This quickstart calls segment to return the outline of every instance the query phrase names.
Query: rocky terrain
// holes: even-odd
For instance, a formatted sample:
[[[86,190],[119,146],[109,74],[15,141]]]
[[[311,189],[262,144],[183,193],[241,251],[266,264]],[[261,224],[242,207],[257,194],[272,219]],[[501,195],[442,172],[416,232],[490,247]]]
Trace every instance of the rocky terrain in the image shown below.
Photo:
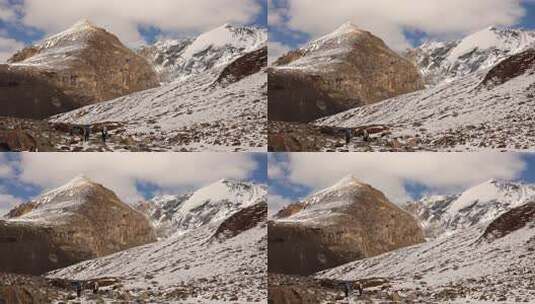
[[[267,142],[267,77],[264,69],[267,64],[267,47],[262,48],[239,56],[225,66],[218,66],[205,72],[171,82],[159,88],[136,93],[107,102],[85,107],[77,110],[52,117],[50,122],[74,124],[94,124],[115,122],[124,125],[124,135],[132,137],[136,141],[151,143],[168,151],[266,151]]]
[[[375,103],[388,98],[422,89],[424,84],[415,66],[410,62],[389,49],[383,41],[370,33],[359,29],[348,22],[334,32],[313,41],[304,47],[291,52],[278,59],[269,70],[269,120],[280,121],[308,122],[356,107]]]
[[[9,59],[7,66],[2,67],[3,79],[8,81],[1,86],[2,95],[0,115],[17,117],[42,119],[54,114],[68,111],[81,106],[108,100],[134,92],[158,86],[157,76],[149,63],[122,44],[117,37],[103,29],[97,27],[86,21],[80,21],[65,31],[45,39],[42,43],[22,50]]]
[[[5,219],[0,220],[0,240],[4,245],[0,247],[0,270],[4,272],[32,274],[41,274],[51,270],[67,266],[85,260],[107,255],[122,250],[152,242],[156,240],[153,229],[149,222],[143,215],[119,200],[115,194],[101,185],[94,183],[83,177],[78,177],[61,187],[43,194],[34,200],[18,206],[9,212]]]
[[[104,277],[112,277],[117,279],[114,289],[129,301],[145,301],[165,303],[265,303],[267,296],[267,233],[266,229],[267,205],[265,201],[245,208],[237,213],[217,223],[208,224],[184,233],[177,233],[159,242],[135,248],[102,258],[81,263],[49,274],[49,278],[55,278],[83,280],[91,280]],[[239,214],[249,216],[244,219]],[[122,298],[111,298],[117,300]]]
[[[349,176],[345,178],[335,185],[312,195],[302,202],[302,209],[287,217],[282,217],[285,211],[280,212],[268,225],[269,236],[268,259],[270,273],[276,273],[309,275],[315,272],[356,260],[378,255],[399,248],[413,245],[424,241],[423,233],[415,218],[392,203],[379,191]]]

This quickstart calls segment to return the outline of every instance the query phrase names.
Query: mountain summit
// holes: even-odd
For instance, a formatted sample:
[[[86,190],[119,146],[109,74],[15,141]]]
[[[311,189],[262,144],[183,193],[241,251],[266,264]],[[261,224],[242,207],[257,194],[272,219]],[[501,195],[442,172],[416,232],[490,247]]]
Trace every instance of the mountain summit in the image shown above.
[[[493,26],[472,34],[460,40],[446,41],[447,42],[430,41],[425,43],[419,47],[414,49],[408,50],[405,55],[416,63],[425,79],[427,85],[434,85],[443,81],[450,82],[472,73],[485,70],[495,65],[499,62],[513,55],[523,52],[531,47],[535,46],[535,31],[529,31],[518,29],[501,28]]]
[[[6,73],[4,78],[11,79],[11,85],[1,86],[0,93],[0,101],[1,105],[0,115],[33,118],[45,118],[53,114],[64,112],[81,106],[111,99],[138,91],[156,87],[158,83],[156,74],[147,61],[122,44],[116,36],[109,32],[92,24],[86,20],[82,20],[62,32],[47,38],[40,44],[28,47],[13,55],[8,61],[8,65],[1,68],[0,73]],[[49,94],[55,97],[50,99]]]
[[[5,221],[0,221],[0,253],[2,257],[0,261],[0,271],[7,272],[38,274],[85,260],[106,255],[132,247],[142,245],[155,240],[154,231],[145,216],[124,203],[110,190],[83,177],[77,177],[64,185],[48,192],[29,202],[17,207],[9,212]]]
[[[306,122],[352,108],[374,103],[395,96],[424,88],[416,67],[412,63],[392,51],[382,40],[370,33],[359,29],[351,23],[346,23],[333,32],[310,42],[302,48],[292,51],[275,61],[269,72],[268,106],[270,120]]]
[[[350,175],[333,186],[317,192],[300,202],[300,209],[289,212],[281,211],[276,219],[270,222],[268,227],[269,231],[268,261],[270,272],[279,273],[308,275],[318,271],[359,259],[373,256],[402,247],[409,246],[423,241],[423,234],[415,218],[392,203],[379,191],[370,186],[359,181]]]

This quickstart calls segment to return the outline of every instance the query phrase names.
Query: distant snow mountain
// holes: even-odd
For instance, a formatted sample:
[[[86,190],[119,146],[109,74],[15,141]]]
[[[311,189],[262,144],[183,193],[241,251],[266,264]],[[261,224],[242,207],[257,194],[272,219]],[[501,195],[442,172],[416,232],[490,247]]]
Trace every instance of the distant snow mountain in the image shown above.
[[[436,41],[429,41],[417,48],[408,50],[405,55],[416,63],[428,85],[434,85],[443,81],[450,82],[472,73],[485,70],[490,68],[502,60],[506,58],[519,53],[531,47],[535,46],[535,31],[528,31],[517,29],[510,29],[504,28],[490,27],[459,40],[442,42]]]
[[[205,225],[209,225],[218,222],[243,209],[266,200],[267,191],[264,186],[251,183],[223,179],[193,192],[179,195],[168,195],[158,196],[149,201],[138,205],[138,208],[147,214],[152,220],[153,225],[158,229],[161,235],[167,235],[178,232],[184,233]]]
[[[267,30],[261,28],[241,26],[235,26],[226,24],[203,34],[195,38],[188,38],[177,40],[167,40],[157,41],[155,44],[141,47],[138,52],[152,63],[155,69],[159,74],[162,82],[168,82],[204,72],[215,67],[227,65],[237,58],[245,54],[266,46],[267,44]]]
[[[435,237],[444,234],[448,235],[460,230],[489,223],[500,215],[514,208],[535,200],[535,185],[526,184],[491,180],[475,186],[461,193],[447,196],[427,196],[418,201],[410,204],[406,207],[419,218],[428,237]]]

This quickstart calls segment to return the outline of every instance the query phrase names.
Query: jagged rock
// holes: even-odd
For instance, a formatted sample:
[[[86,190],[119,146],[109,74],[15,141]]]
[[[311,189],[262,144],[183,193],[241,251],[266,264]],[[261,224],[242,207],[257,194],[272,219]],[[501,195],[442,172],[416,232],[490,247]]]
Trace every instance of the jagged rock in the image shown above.
[[[312,195],[304,200],[304,209],[286,218],[282,218],[269,222],[268,229],[268,266],[270,272],[279,273],[307,275],[355,260],[374,256],[403,247],[413,245],[424,241],[423,233],[415,218],[390,202],[381,192],[368,185],[362,183],[351,177],[347,177],[335,185]]]
[[[335,114],[356,107],[371,104],[399,95],[423,89],[423,82],[416,67],[410,62],[389,49],[383,41],[370,33],[359,29],[350,24],[345,24],[334,32],[310,43],[305,47],[289,53],[276,61],[268,71],[269,116],[270,120],[309,122],[322,117]]]
[[[121,250],[155,241],[155,236],[153,230],[148,221],[144,216],[119,200],[115,194],[101,185],[92,182],[84,178],[76,178],[67,184],[44,194],[38,198],[10,212],[7,219],[0,221],[0,257],[0,271],[16,273],[39,274],[85,260],[110,254]]]
[[[134,92],[158,86],[157,75],[146,60],[123,45],[117,37],[103,29],[95,26],[86,21],[82,21],[63,32],[46,39],[39,45],[30,47],[16,54],[9,60],[10,64],[0,70],[4,79],[9,81],[0,87],[2,105],[0,115],[5,115],[28,118],[44,118],[54,114],[68,111],[81,106],[111,99]]]

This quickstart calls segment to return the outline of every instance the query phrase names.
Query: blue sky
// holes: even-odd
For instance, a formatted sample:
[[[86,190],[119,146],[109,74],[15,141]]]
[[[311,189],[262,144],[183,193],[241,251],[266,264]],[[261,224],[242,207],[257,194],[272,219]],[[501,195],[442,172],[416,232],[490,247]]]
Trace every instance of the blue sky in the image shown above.
[[[451,0],[447,2],[436,0],[428,0],[424,6],[421,1],[408,0],[404,1],[392,0],[377,1],[373,0],[340,0],[312,2],[305,0],[271,0],[269,19],[271,57],[276,57],[289,50],[299,47],[314,38],[331,32],[343,23],[350,21],[363,29],[368,30],[382,38],[394,49],[401,50],[411,46],[415,46],[429,39],[441,40],[458,38],[492,25],[518,27],[529,29],[535,29],[535,1],[529,0]]]
[[[141,199],[147,199],[161,193],[170,194],[176,194],[197,189],[224,178],[254,182],[261,184],[267,184],[267,155],[263,153],[137,153],[122,154],[118,153],[105,155],[100,153],[66,154],[58,153],[25,154],[9,153],[0,153],[0,214],[17,204],[34,198],[44,191],[60,186],[77,176],[83,175],[113,190],[126,202],[135,202]]]
[[[419,153],[415,154],[377,153],[354,153],[347,154],[325,153],[307,153],[299,155],[282,153],[274,153],[269,155],[269,201],[271,209],[277,209],[286,204],[297,201],[314,192],[332,185],[345,176],[352,175],[384,192],[393,202],[402,203],[412,199],[417,199],[427,194],[444,194],[460,192],[491,179],[518,181],[526,183],[535,183],[535,154],[505,153]]]
[[[114,33],[128,46],[136,46],[142,43],[150,43],[163,38],[176,38],[194,36],[217,27],[226,23],[267,27],[267,1],[260,0],[154,0],[149,3],[145,0],[129,0],[127,6],[123,0],[54,0],[55,9],[51,9],[51,1],[35,0],[0,0],[0,62],[5,60],[10,54],[24,46],[35,43],[50,35],[60,32],[80,20],[85,19]]]

